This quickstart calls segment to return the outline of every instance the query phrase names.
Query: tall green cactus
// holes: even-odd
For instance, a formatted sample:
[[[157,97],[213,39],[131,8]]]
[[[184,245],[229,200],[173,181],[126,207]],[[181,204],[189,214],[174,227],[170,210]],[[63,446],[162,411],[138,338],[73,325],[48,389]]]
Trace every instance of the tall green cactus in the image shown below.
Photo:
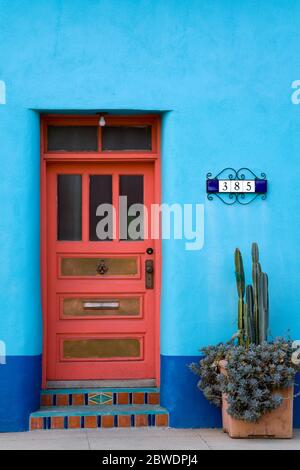
[[[268,283],[268,278],[267,274],[262,272],[259,260],[259,252],[257,243],[252,243],[252,274],[253,286],[249,285],[246,289],[246,303],[244,303],[245,287],[245,280],[242,256],[238,247],[235,251],[235,270],[238,295],[238,330],[239,344],[244,344],[248,345],[251,343],[259,344],[267,340],[269,320],[269,306]]]
[[[258,343],[259,333],[259,279],[261,272],[261,266],[259,262],[259,251],[257,243],[253,243],[251,253],[252,251],[252,271],[253,293],[253,310],[254,318],[255,334],[257,339],[255,343]]]
[[[239,340],[239,344],[244,344],[244,306],[245,284],[245,278],[243,264],[242,256],[240,250],[237,248],[235,251],[235,270],[236,282],[238,294],[238,320]]]
[[[267,340],[268,327],[269,319],[269,310],[268,287],[268,277],[266,273],[260,273],[259,280],[259,296],[258,294],[259,300],[259,343]]]
[[[247,327],[246,336],[247,346],[251,343],[255,343],[256,341],[256,333],[255,324],[254,313],[254,309],[253,296],[254,298],[253,287],[249,284],[246,289],[246,303],[245,307],[247,319]]]

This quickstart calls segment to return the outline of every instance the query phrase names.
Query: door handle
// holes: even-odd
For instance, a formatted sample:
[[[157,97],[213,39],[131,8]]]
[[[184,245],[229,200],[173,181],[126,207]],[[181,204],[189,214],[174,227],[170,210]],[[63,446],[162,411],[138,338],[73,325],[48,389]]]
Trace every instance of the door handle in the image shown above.
[[[145,261],[145,285],[146,289],[153,289],[154,279],[154,277],[153,272],[154,274],[153,260],[149,260],[149,259]]]

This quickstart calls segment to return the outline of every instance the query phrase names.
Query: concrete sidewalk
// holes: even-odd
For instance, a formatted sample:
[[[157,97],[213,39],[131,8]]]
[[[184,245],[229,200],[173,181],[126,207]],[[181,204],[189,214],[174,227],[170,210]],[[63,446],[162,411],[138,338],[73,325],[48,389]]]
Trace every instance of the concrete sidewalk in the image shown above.
[[[290,450],[295,449],[300,450],[300,429],[294,431],[294,439],[289,440],[255,439],[243,440],[231,439],[219,429],[180,429],[158,428],[116,428],[112,429],[93,429],[37,431],[22,433],[0,433],[0,450],[94,450],[131,450],[135,449],[158,450],[218,450],[259,449]]]

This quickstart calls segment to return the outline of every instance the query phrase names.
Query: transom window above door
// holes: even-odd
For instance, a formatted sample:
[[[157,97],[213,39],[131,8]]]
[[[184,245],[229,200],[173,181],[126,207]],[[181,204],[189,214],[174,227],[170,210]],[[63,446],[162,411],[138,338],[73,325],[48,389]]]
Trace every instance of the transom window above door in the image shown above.
[[[119,153],[129,154],[131,153],[144,155],[156,153],[159,145],[157,128],[158,122],[157,117],[123,117],[105,116],[105,125],[99,126],[99,117],[75,118],[71,116],[62,118],[57,117],[53,118],[51,116],[44,119],[44,137],[43,142],[45,154],[60,154],[73,153],[101,154],[106,155]]]

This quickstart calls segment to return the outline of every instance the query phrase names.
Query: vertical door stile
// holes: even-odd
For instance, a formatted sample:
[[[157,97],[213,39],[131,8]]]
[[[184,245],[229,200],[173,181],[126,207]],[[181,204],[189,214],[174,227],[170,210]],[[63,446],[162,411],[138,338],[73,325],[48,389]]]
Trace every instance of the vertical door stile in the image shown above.
[[[112,176],[113,176],[112,186],[113,196],[112,198],[113,208],[115,216],[113,223],[113,237],[114,241],[118,243],[120,238],[119,230],[120,226],[119,213],[120,215],[119,200],[119,176],[118,172],[114,172]]]
[[[145,240],[148,247],[149,241],[151,244],[151,239],[149,239],[151,222],[151,203],[153,199],[152,187],[150,187],[149,174],[149,173],[145,171],[144,178],[144,203],[146,211],[145,215],[144,216],[144,232]]]
[[[83,172],[85,173],[82,173],[82,241],[86,243],[89,241],[89,175],[87,172]]]

